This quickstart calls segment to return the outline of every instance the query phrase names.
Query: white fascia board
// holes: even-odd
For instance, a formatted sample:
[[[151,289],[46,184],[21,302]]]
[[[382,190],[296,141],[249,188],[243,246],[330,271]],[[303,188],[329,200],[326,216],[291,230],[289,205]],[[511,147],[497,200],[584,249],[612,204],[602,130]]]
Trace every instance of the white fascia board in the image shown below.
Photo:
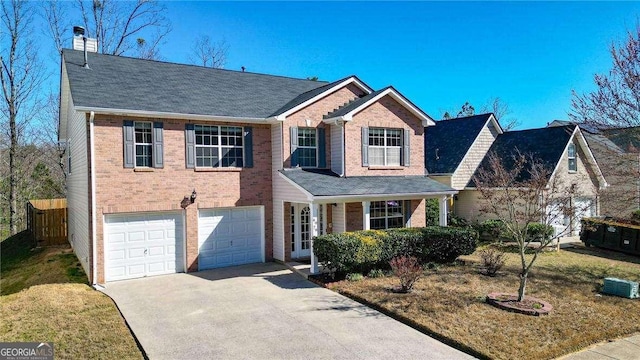
[[[369,94],[372,92],[372,89],[357,79],[353,76],[352,76],[341,82],[310,99],[276,116],[272,117],[274,119],[280,121],[286,120],[286,117],[304,108],[337,91],[347,85],[352,83],[359,87],[362,90]]]
[[[487,126],[488,122],[491,122],[494,126],[498,132],[499,134],[503,134],[504,132],[501,126],[493,114],[491,114],[489,119],[485,126]]]
[[[587,156],[587,160],[596,172],[597,177],[599,182],[599,188],[603,189],[609,186],[594,156],[589,147],[587,142],[582,133],[583,132],[579,130],[579,126],[576,126],[574,133],[574,137],[577,137],[580,145],[583,150]]]
[[[313,197],[313,202],[316,203],[353,202],[370,201],[376,201],[388,199],[399,200],[403,200],[420,199],[454,195],[459,193],[456,189],[451,191],[420,193],[410,193],[388,194],[378,194],[348,195],[324,196],[317,196]]]
[[[383,97],[389,95],[397,101],[404,107],[417,117],[422,120],[423,127],[434,126],[435,124],[434,120],[411,104],[401,95],[394,89],[390,87],[379,94],[375,96],[343,116],[335,118],[327,119],[325,120],[329,121],[333,121],[335,119],[339,119],[343,121],[351,121],[354,115],[358,113]]]
[[[305,189],[287,177],[279,171],[278,172],[279,176],[286,180],[286,181],[304,194],[308,201],[312,202],[313,200],[313,195],[310,193]],[[285,199],[281,200],[293,202],[298,202],[296,201],[292,201]]]
[[[101,108],[76,106],[74,110],[82,112],[87,112],[94,111],[96,114],[107,115],[133,116],[172,119],[197,120],[243,123],[256,123],[261,124],[272,123],[269,118],[258,118],[221,116],[179,113],[163,112],[140,110],[105,108]]]

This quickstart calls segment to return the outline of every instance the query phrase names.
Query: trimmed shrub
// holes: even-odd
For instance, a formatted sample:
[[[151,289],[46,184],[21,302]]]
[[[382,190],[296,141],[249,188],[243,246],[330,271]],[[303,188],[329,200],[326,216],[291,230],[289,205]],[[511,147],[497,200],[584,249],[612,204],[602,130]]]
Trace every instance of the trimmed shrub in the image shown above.
[[[324,235],[314,238],[314,251],[320,262],[330,271],[343,274],[352,273],[359,273],[366,274],[373,269],[384,269],[389,267],[389,262],[394,258],[400,256],[415,256],[421,264],[432,262],[444,263],[454,261],[458,256],[472,254],[477,244],[477,232],[470,228],[435,227],[362,231]]]
[[[550,225],[539,223],[529,223],[527,226],[527,236],[533,241],[545,241],[549,239],[553,236],[554,232],[554,228]]]
[[[372,269],[367,275],[367,277],[372,278],[380,278],[385,277],[385,272],[381,269]]]
[[[640,209],[636,210],[631,213],[631,218],[635,220],[640,220]]]
[[[434,199],[426,199],[425,203],[426,221],[426,226],[437,226],[439,223],[439,203],[438,199],[432,198]]]
[[[348,275],[347,273],[346,280],[349,281],[353,281],[351,282],[360,281],[364,279],[363,275],[359,273],[349,273]]]
[[[504,265],[506,260],[506,256],[505,252],[494,248],[487,248],[480,251],[480,256],[484,270],[486,275],[493,277]]]
[[[501,241],[501,238],[505,237],[505,224],[503,220],[497,219],[488,219],[481,223],[477,226],[480,237],[482,240],[495,241]]]
[[[417,258],[409,256],[400,256],[394,258],[390,261],[390,265],[393,271],[394,275],[398,277],[400,281],[400,287],[397,292],[407,293],[411,291],[415,283],[419,278],[422,275],[423,269]]]

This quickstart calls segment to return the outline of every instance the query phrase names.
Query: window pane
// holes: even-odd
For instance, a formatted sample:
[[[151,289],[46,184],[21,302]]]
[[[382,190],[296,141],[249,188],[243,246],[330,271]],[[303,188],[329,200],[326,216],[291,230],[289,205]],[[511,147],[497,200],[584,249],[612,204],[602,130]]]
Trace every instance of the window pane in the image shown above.
[[[570,144],[568,148],[568,157],[575,157],[575,146],[574,144]]]
[[[388,219],[387,228],[400,228],[404,227],[404,219],[401,217],[398,217],[394,218],[390,218]]]
[[[575,158],[571,159],[569,159],[569,170],[572,171],[577,171],[577,163]]]
[[[402,133],[401,130],[397,129],[387,129],[387,140],[386,145],[389,146],[401,146],[401,137]]]
[[[381,219],[371,219],[370,224],[370,229],[376,230],[377,229],[385,229],[385,219],[383,218]]]
[[[370,147],[368,151],[369,160],[369,164],[372,165],[381,165],[379,166],[385,165],[384,162],[384,148],[380,148]]]
[[[384,146],[384,129],[374,128],[370,128],[369,131],[369,146]]]
[[[401,149],[399,148],[388,148],[386,149],[387,157],[387,161],[386,165],[391,166],[399,166],[400,164],[400,159]]]

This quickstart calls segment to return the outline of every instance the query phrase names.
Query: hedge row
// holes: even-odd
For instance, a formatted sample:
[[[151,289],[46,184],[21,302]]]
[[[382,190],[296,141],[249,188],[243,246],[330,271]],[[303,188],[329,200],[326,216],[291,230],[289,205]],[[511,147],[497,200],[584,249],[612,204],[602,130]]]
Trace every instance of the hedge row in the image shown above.
[[[389,263],[393,257],[404,255],[417,257],[421,263],[435,262],[442,263],[452,262],[459,256],[473,253],[476,249],[478,234],[474,229],[432,226],[423,228],[411,228],[361,231],[322,235],[314,239],[314,252],[322,264],[327,268],[339,273],[367,273],[373,269],[384,269],[389,268]]]
[[[500,241],[504,240],[509,241],[513,239],[506,229],[506,225],[504,220],[494,219],[490,219],[475,225],[474,226],[478,231],[481,240],[486,241]],[[527,226],[527,234],[532,241],[539,241],[542,239],[548,240],[554,235],[554,228],[550,225],[539,223],[529,223]]]

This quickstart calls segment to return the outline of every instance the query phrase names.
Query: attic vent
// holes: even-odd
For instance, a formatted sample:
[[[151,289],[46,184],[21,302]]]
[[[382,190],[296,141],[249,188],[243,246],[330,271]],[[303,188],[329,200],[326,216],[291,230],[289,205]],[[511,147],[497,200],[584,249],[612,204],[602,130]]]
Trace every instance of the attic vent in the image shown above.
[[[83,37],[84,36],[74,36],[73,39],[73,49],[82,51],[84,50]],[[97,40],[94,38],[87,38],[87,52],[91,52],[96,53],[98,52],[97,45]]]

